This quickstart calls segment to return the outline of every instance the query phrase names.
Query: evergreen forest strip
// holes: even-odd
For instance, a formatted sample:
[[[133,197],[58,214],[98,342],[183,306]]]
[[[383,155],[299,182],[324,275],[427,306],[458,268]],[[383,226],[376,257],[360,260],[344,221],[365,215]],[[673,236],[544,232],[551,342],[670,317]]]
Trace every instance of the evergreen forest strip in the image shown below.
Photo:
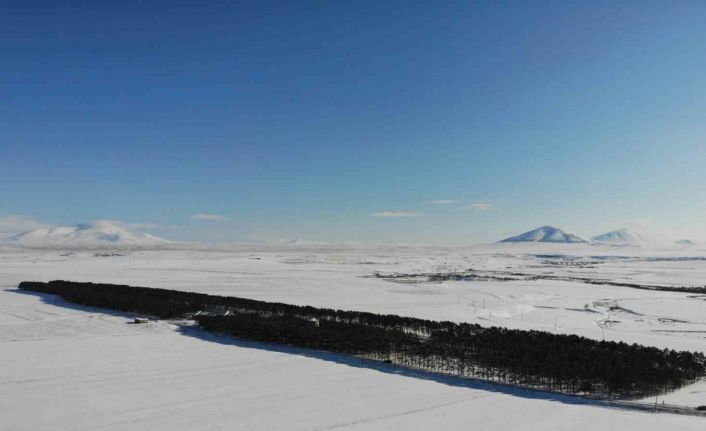
[[[613,341],[599,341],[571,334],[556,334],[543,331],[511,329],[355,311],[347,311],[165,289],[121,285],[64,281],[38,282],[23,281],[19,286],[20,290],[58,295],[70,302],[85,305],[154,316],[165,319],[186,318],[195,320],[202,329],[245,339],[316,349],[368,358],[424,370],[562,393],[606,399],[635,399],[666,393],[692,383],[706,374],[706,359],[702,353],[671,350]]]

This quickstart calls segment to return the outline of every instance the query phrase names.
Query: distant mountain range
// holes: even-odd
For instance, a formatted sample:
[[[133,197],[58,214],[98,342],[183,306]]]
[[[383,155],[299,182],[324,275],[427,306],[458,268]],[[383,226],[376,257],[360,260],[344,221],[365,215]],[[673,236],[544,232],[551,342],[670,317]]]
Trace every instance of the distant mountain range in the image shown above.
[[[53,247],[60,246],[64,247],[115,246],[134,246],[138,247],[168,244],[169,241],[150,234],[136,231],[121,223],[106,220],[105,220],[71,226],[62,226],[37,229],[7,238],[4,242],[19,244],[26,247]]]
[[[592,240],[597,242],[612,243],[647,243],[660,241],[656,238],[642,233],[635,232],[627,228],[623,228],[618,230],[613,231],[592,237]]]
[[[50,247],[77,248],[112,247],[134,247],[175,246],[179,245],[149,233],[141,232],[123,223],[107,220],[68,226],[60,226],[37,229],[5,238],[1,243],[18,245],[37,248]],[[595,236],[590,240],[575,234],[553,226],[545,226],[499,241],[503,243],[525,243],[529,242],[574,244],[579,243],[591,243],[613,245],[646,245],[650,244],[690,246],[695,245],[692,241],[685,238],[678,241],[670,241],[651,235],[641,233],[625,228]],[[293,246],[303,246],[321,244],[307,241],[297,240],[281,244]]]
[[[577,235],[573,234],[552,226],[544,226],[528,232],[502,240],[501,242],[540,242],[563,243],[587,243],[589,241]]]
[[[499,241],[504,243],[527,242],[571,243],[587,243],[592,242],[597,243],[621,245],[671,244],[686,245],[694,245],[692,241],[685,239],[677,241],[670,241],[660,237],[643,233],[637,232],[627,228],[620,229],[592,237],[590,241],[580,236],[552,226],[545,226]]]

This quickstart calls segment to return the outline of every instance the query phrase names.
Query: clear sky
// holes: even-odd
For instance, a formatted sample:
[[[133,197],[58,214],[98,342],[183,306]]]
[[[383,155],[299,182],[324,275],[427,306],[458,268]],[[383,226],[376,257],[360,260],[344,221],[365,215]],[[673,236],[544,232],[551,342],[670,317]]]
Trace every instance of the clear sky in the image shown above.
[[[458,2],[374,1],[368,2],[268,1],[25,1],[0,4],[0,227],[9,232],[37,224],[70,224],[108,218],[138,225],[166,238],[211,241],[297,238],[326,241],[475,243],[494,240],[549,223],[586,236],[634,224],[689,238],[706,238],[706,3],[694,1],[516,1]]]

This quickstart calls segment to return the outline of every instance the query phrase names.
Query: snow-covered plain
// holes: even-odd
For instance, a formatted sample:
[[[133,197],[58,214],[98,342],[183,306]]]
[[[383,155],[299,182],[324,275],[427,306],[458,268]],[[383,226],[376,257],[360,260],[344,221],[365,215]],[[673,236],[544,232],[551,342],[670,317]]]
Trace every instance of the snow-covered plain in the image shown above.
[[[535,274],[661,285],[702,286],[706,283],[706,251],[691,247],[660,249],[583,244],[497,244],[486,246],[458,248],[422,247],[350,247],[314,246],[299,248],[244,246],[216,249],[114,250],[110,252],[5,247],[0,254],[0,430],[151,429],[367,429],[596,429],[704,429],[705,418],[635,412],[582,404],[561,397],[403,371],[342,356],[217,337],[163,322],[132,326],[127,315],[71,305],[53,297],[16,292],[18,281],[64,279],[161,287],[294,303],[551,331],[706,352],[706,302],[702,296],[559,280],[409,282],[378,279],[372,274],[447,272],[474,269],[483,274]],[[698,383],[657,400],[691,406],[706,404],[706,384]]]

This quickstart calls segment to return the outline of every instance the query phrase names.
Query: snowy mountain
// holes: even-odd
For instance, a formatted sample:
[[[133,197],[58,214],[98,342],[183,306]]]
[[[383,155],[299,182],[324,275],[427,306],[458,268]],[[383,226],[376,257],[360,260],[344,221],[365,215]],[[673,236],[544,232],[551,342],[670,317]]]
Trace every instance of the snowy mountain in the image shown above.
[[[570,233],[558,228],[550,226],[546,226],[512,237],[505,239],[499,242],[541,242],[564,243],[585,243],[589,241],[577,235]]]
[[[657,239],[642,233],[636,232],[627,228],[624,228],[599,235],[592,238],[593,241],[607,243],[630,244],[643,244],[657,241]]]
[[[72,226],[61,226],[49,228],[42,228],[9,237],[6,241],[27,247],[85,247],[108,246],[114,247],[127,246],[142,247],[169,243],[168,241],[153,235],[136,231],[121,223],[108,220],[102,220],[89,223]]]

